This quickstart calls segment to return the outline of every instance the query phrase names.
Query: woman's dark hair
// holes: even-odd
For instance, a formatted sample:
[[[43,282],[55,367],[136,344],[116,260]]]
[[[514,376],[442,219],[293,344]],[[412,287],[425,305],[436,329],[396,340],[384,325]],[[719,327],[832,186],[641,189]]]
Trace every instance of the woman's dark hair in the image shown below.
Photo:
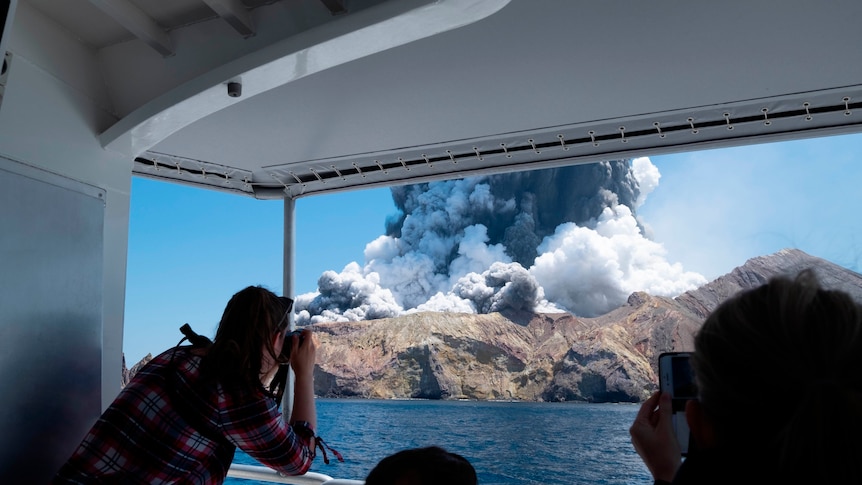
[[[449,452],[437,446],[407,449],[383,458],[371,471],[365,479],[365,485],[475,485],[479,482],[474,468],[467,459],[460,455]]]
[[[273,336],[286,330],[289,323],[287,312],[292,309],[292,300],[279,296],[260,286],[249,286],[233,295],[227,304],[217,330],[215,338],[202,362],[202,371],[209,377],[217,379],[224,385],[231,388],[248,389],[262,388],[261,378],[262,354],[261,349],[276,356],[273,346]],[[283,383],[274,378],[268,390],[275,397],[281,397]]]
[[[760,287],[742,292],[721,304],[707,319],[695,338],[695,350],[692,357],[702,407],[713,423],[719,447],[758,457],[764,466],[773,469],[791,482],[842,483],[860,480],[862,447],[859,437],[862,433],[862,307],[845,292],[823,289],[812,270],[804,270],[794,278],[776,277]]]

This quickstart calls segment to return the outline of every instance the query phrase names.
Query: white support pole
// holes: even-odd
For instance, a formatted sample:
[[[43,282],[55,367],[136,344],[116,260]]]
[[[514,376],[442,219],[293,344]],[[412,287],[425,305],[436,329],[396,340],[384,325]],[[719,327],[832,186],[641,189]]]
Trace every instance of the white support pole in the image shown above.
[[[290,298],[294,298],[295,246],[295,200],[287,196],[284,198],[283,259],[283,288],[282,295]],[[289,420],[292,413],[295,377],[292,368],[289,368],[285,390],[282,400],[282,412],[285,419]],[[291,330],[295,329],[295,321],[293,311],[288,316],[288,325]]]

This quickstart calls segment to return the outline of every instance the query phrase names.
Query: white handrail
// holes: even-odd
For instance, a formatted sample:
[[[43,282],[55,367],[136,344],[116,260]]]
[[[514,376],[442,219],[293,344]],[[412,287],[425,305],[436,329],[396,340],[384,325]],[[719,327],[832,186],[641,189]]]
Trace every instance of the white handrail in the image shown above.
[[[309,472],[303,475],[293,476],[287,476],[267,467],[250,465],[236,464],[231,464],[227,476],[234,478],[248,479],[274,483],[297,485],[364,485],[364,480],[335,479],[327,475],[321,473]]]

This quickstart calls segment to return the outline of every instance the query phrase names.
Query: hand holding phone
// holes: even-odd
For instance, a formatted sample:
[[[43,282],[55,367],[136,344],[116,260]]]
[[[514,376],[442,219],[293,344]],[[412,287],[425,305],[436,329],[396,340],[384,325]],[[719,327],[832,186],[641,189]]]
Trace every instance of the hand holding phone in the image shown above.
[[[672,422],[683,456],[688,456],[690,442],[690,432],[685,414],[685,405],[688,400],[697,399],[697,390],[693,370],[690,363],[690,352],[667,352],[659,355],[659,377],[660,391],[671,394],[672,410]]]

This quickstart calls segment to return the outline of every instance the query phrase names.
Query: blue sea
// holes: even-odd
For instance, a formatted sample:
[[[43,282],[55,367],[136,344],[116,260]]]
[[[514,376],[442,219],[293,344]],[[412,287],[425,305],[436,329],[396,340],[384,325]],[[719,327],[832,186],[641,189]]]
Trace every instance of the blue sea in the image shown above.
[[[639,404],[606,404],[396,400],[317,399],[319,435],[331,446],[343,454],[345,461],[340,463],[331,456],[330,464],[325,465],[319,452],[311,471],[325,474],[334,478],[363,479],[374,465],[385,456],[405,448],[435,445],[466,456],[476,468],[480,485],[584,484],[590,485],[652,485],[651,476],[631,445],[628,429],[637,412]],[[238,450],[234,463],[260,464]],[[226,483],[232,485],[263,484],[252,480],[229,478]]]

